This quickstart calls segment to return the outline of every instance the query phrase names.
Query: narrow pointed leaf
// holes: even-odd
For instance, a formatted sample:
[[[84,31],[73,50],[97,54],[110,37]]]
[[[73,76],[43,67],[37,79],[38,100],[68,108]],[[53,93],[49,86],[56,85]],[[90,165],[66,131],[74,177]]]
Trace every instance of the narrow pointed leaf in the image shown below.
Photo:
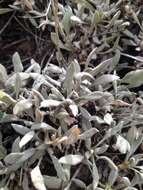
[[[31,172],[31,174],[30,172],[32,182],[34,186],[37,190],[46,190],[46,187],[44,183],[44,179],[41,173],[39,166],[36,166]]]

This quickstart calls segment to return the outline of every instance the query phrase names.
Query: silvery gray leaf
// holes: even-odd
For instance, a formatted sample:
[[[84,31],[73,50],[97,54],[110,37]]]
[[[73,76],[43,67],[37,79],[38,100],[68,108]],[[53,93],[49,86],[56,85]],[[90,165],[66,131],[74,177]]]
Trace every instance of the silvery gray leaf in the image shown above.
[[[111,159],[105,156],[100,156],[99,159],[102,159],[108,162],[109,166],[111,170],[109,175],[108,178],[108,183],[111,185],[113,185],[115,182],[117,178],[118,174],[118,168]]]
[[[95,80],[95,84],[98,85],[107,85],[107,84],[120,79],[119,78],[117,75],[108,74],[104,74],[106,75],[101,75],[103,76],[99,77]]]
[[[56,65],[49,63],[45,69],[47,70],[45,71],[49,73],[49,74],[53,73],[54,74],[61,74],[63,72],[63,68],[60,67]]]
[[[99,131],[95,128],[90,128],[92,129],[87,130],[83,133],[81,134],[79,138],[82,140],[87,140],[87,139],[92,137],[94,134],[98,132]]]
[[[85,131],[91,129],[92,127],[89,117],[91,116],[88,111],[84,108],[82,107],[80,107],[80,109],[82,117],[82,129]]]
[[[32,140],[35,134],[35,132],[33,131],[29,131],[31,132],[26,133],[22,138],[19,143],[19,147],[21,148],[27,144],[28,142]]]
[[[69,165],[73,165],[73,166],[78,164],[82,162],[80,161],[82,161],[84,157],[80,155],[74,155],[70,154],[65,156],[64,156],[59,159],[59,162],[62,164]]]
[[[41,103],[40,107],[47,108],[52,107],[56,107],[60,105],[61,103],[61,101],[53,100],[54,99],[50,99],[46,100],[43,100]]]
[[[90,71],[90,74],[93,76],[95,76],[102,71],[103,73],[104,69],[106,71],[109,66],[110,66],[112,62],[112,58],[108,59],[100,63],[100,64]]]
[[[56,33],[52,32],[51,33],[51,39],[52,41],[58,48],[63,49],[69,51],[71,51],[71,48],[66,46],[62,41],[58,39],[58,40],[57,42],[57,37]]]
[[[62,181],[60,178],[53,176],[51,176],[43,175],[44,181],[45,184],[48,189],[59,189],[61,187]]]
[[[82,96],[79,98],[75,99],[75,102],[79,103],[77,104],[82,104],[87,102],[90,101],[94,101],[99,99],[103,97],[104,95],[104,93],[100,91],[97,91],[90,93],[86,95]]]
[[[32,106],[32,101],[27,99],[22,99],[24,100],[19,100],[21,101],[17,102],[13,109],[13,113],[14,115],[18,115],[31,108]]]
[[[22,85],[22,83],[19,73],[16,73],[15,87],[16,96],[16,100],[17,99],[21,89]]]
[[[74,77],[76,80],[80,81],[85,79],[90,80],[94,80],[94,77],[90,74],[87,72],[79,72],[75,74]]]
[[[9,190],[9,189],[6,185],[5,187],[1,187],[0,190]]]
[[[68,67],[67,71],[63,85],[63,86],[65,89],[67,93],[68,96],[72,91],[73,85],[73,80],[75,72],[75,64],[73,61]]]
[[[44,183],[44,179],[41,173],[39,166],[38,165],[33,169],[32,169],[31,173],[30,171],[31,180],[34,186],[37,190],[46,190],[46,187]]]
[[[27,84],[29,79],[30,79],[30,74],[28,73],[20,72],[19,75],[21,79],[21,82],[23,88],[26,84]],[[16,78],[17,74],[15,73],[7,79],[6,83],[5,83],[7,87],[11,86],[14,87],[15,85]]]
[[[73,181],[71,182],[74,182],[74,184],[77,184],[75,185],[82,189],[86,189],[86,184],[82,181],[79,179],[75,178],[71,180]]]
[[[132,71],[126,74],[122,80],[123,83],[127,83],[129,85],[127,86],[131,88],[141,86],[143,83],[143,76],[142,78],[143,74],[143,70],[142,69],[138,70]]]
[[[21,56],[17,53],[19,52],[15,52],[12,58],[12,60],[14,67],[14,71],[17,72],[22,72],[23,71],[23,67],[20,57]]]
[[[14,141],[12,145],[12,153],[20,152],[19,144],[20,140],[20,137],[17,137]]]
[[[123,190],[139,190],[137,188],[133,187],[128,187]]]
[[[131,144],[131,148],[129,153],[127,154],[127,158],[129,158],[137,149],[142,142],[143,140],[143,134],[140,134],[138,138],[135,140],[133,144]]]
[[[18,163],[24,162],[30,158],[35,152],[35,148],[30,148],[28,149],[23,152],[22,151],[23,155],[18,161]]]
[[[53,79],[54,78],[48,77],[50,76],[45,75],[45,79],[46,79],[49,85],[50,82],[52,86],[53,85],[57,87],[61,87],[61,82]],[[46,82],[45,81],[45,83],[46,83]]]
[[[56,99],[59,100],[63,100],[61,101],[65,100],[64,96],[62,94],[57,88],[53,87],[51,88],[52,94],[56,95]]]
[[[23,153],[21,152],[17,152],[19,153],[11,153],[6,156],[4,160],[5,164],[7,165],[16,163],[23,155]]]
[[[92,159],[93,161],[92,165],[93,163],[92,167],[92,171],[93,183],[92,181],[93,185],[93,190],[96,190],[97,187],[99,182],[99,176],[97,166],[96,166],[94,158]]]
[[[108,125],[112,125],[111,124],[113,121],[112,115],[110,113],[107,113],[106,115],[105,113],[104,120]]]
[[[139,133],[138,129],[134,126],[133,126],[129,128],[127,135],[127,139],[131,145],[133,144],[136,139],[137,141],[138,136],[139,138]]]
[[[78,114],[78,106],[75,104],[71,105],[69,105],[69,107],[74,117],[76,117]]]
[[[50,155],[55,168],[57,173],[57,175],[61,180],[66,181],[67,180],[66,175],[62,166],[58,159],[54,156],[52,155]]]
[[[114,144],[114,148],[119,150],[121,153],[126,154],[128,152],[130,152],[131,147],[128,141],[120,135],[116,135],[117,141],[115,145]]]
[[[25,190],[30,190],[29,184],[28,181],[29,183],[28,178],[28,176],[25,172],[22,183],[22,188]]]
[[[39,63],[38,63],[33,59],[31,59],[31,66],[26,70],[24,71],[27,73],[31,73],[32,71],[36,73],[39,73],[39,75],[41,71],[41,67],[40,67]]]
[[[66,9],[65,7],[65,11],[64,16],[61,23],[62,23],[63,28],[67,34],[69,34],[71,26],[70,18],[73,14],[72,10],[70,6],[69,5]]]
[[[31,126],[31,129],[34,130],[38,130],[43,129],[52,131],[56,131],[57,130],[48,124],[43,122],[40,123],[36,123]]]
[[[0,80],[3,84],[4,83],[7,81],[8,77],[6,69],[1,63],[0,65]]]
[[[107,150],[109,146],[110,145],[105,144],[101,146],[94,149],[94,151],[95,155],[99,155],[102,154],[107,151]]]
[[[73,14],[70,18],[71,21],[78,24],[82,24],[83,22],[80,18],[74,15]]]
[[[131,184],[132,186],[139,185],[143,184],[143,173],[141,172],[136,173],[138,172],[136,172],[131,182]]]
[[[16,124],[11,124],[15,131],[22,135],[24,135],[32,130],[30,130],[30,129],[22,125]]]
[[[131,184],[131,183],[128,177],[122,177],[122,178],[123,183],[127,186],[130,186]]]

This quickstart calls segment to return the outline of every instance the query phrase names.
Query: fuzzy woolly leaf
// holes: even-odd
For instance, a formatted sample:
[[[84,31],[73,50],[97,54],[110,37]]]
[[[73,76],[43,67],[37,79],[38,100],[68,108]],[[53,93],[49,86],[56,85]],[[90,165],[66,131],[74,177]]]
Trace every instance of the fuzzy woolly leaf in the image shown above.
[[[46,108],[47,106],[47,108],[50,107],[56,107],[60,105],[61,103],[62,102],[55,100],[49,99],[47,100],[43,100],[41,103],[40,107]]]
[[[7,164],[13,164],[20,159],[23,155],[23,153],[11,153],[7,155],[4,160],[5,164],[9,165]]]
[[[101,85],[105,85],[114,81],[118,80],[120,78],[118,76],[109,74],[106,74],[96,79],[95,84],[99,85],[100,84]]]
[[[13,109],[13,113],[14,115],[18,115],[31,108],[32,106],[32,102],[29,100],[25,99],[23,100],[19,100],[21,101],[17,102]]]
[[[34,186],[37,190],[46,190],[46,187],[44,183],[44,179],[41,173],[39,166],[36,166],[33,170],[32,168],[31,174],[30,172],[32,182]]]
[[[79,155],[74,155],[70,154],[70,155],[63,156],[63,157],[59,159],[59,162],[63,164],[70,165],[76,165],[82,162],[83,158],[83,156]]]
[[[6,68],[1,64],[0,65],[0,81],[4,83],[5,83],[8,77],[7,74]]]
[[[11,96],[4,92],[5,91],[0,90],[0,101],[1,101],[5,103],[9,106],[11,105],[15,105],[16,104],[16,100],[14,100]]]
[[[30,141],[32,141],[30,140],[34,137],[35,133],[34,131],[31,131],[26,134],[24,135],[26,136],[23,136],[19,144],[20,149],[21,148],[25,145]]]
[[[18,133],[22,135],[24,135],[32,130],[30,130],[30,129],[22,125],[16,124],[12,124],[13,129]]]
[[[124,154],[130,151],[130,145],[128,141],[124,138],[122,136],[118,135],[117,137],[117,141],[114,147],[120,151],[120,152]]]
[[[128,87],[132,88],[133,87],[137,87],[142,85],[143,83],[143,69],[139,70],[132,71],[126,74],[122,80],[123,83],[127,83],[129,86]]]
[[[19,52],[15,52],[12,58],[12,61],[14,65],[14,71],[17,72],[22,72],[23,71],[23,67],[20,57],[21,56],[17,53]]]

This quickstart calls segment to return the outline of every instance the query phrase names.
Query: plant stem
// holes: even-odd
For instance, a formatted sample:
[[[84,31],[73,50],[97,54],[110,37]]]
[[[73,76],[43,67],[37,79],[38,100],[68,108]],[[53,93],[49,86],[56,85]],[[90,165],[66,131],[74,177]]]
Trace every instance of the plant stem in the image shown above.
[[[52,0],[52,7],[54,16],[55,26],[56,39],[57,43],[57,48],[58,52],[60,52],[59,43],[59,24],[58,13],[57,15],[58,11],[58,0]]]

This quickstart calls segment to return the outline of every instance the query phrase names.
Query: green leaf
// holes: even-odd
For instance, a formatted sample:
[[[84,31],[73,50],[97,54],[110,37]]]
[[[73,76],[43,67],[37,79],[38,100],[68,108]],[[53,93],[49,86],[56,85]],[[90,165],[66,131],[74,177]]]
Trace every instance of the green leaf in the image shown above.
[[[143,83],[143,69],[139,70],[132,71],[126,74],[122,80],[123,83],[127,83],[129,88],[138,87],[142,85]]]

